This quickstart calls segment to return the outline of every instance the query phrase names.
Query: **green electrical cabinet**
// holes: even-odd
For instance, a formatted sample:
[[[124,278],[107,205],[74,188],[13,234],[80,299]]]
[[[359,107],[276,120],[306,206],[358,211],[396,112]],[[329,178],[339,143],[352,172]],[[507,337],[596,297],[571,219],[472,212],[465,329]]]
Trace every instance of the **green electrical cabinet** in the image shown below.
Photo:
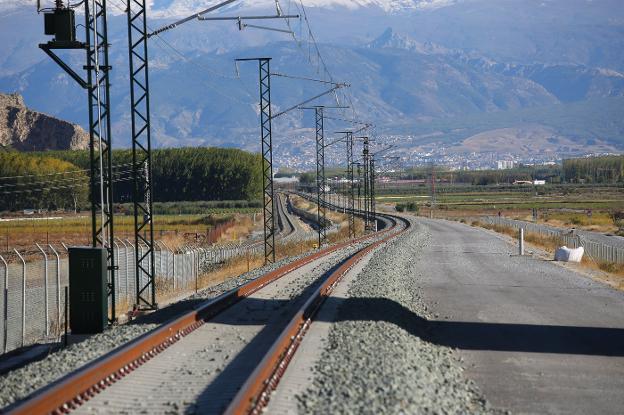
[[[90,334],[103,332],[108,322],[107,264],[107,252],[104,248],[71,247],[69,251],[69,269],[70,325],[72,334]]]

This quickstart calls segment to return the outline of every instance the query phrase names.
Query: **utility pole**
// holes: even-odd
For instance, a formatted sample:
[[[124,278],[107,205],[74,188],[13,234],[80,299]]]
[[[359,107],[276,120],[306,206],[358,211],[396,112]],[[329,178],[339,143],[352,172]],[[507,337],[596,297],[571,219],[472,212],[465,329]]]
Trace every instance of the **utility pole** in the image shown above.
[[[364,175],[363,179],[364,183],[364,225],[366,231],[370,230],[370,166],[369,143],[369,139],[366,135],[363,139],[363,151],[362,155],[363,161]]]
[[[435,166],[433,162],[431,162],[430,179],[431,179],[430,196],[430,205],[431,203],[430,217],[433,217],[433,212],[436,206],[436,185],[435,183],[436,181]]]
[[[135,303],[136,307],[144,309],[157,309],[156,297],[152,197],[152,172],[150,106],[148,52],[147,42],[148,38],[146,20],[146,7],[145,0],[127,0],[127,9],[130,81],[131,126],[132,142],[133,211],[134,215],[135,259],[135,280],[136,294]],[[141,246],[147,247],[142,251]]]
[[[324,205],[326,201],[326,190],[327,184],[325,174],[325,147],[335,143],[325,145],[324,136],[324,109],[343,109],[349,107],[339,106],[325,106],[319,105],[311,107],[304,107],[300,106],[299,109],[304,110],[314,109],[315,114],[316,160],[316,176],[317,198],[317,212],[318,234],[318,243],[319,249],[326,238],[326,230],[324,226],[326,222],[326,208]]]
[[[37,10],[44,11],[45,35],[55,35],[53,40],[38,46],[88,93],[89,132],[91,223],[91,242],[93,247],[101,246],[107,250],[107,289],[110,300],[109,323],[116,322],[115,274],[113,214],[112,159],[110,108],[110,83],[109,74],[112,69],[109,62],[106,0],[88,0],[73,6],[65,6],[63,0],[56,0],[54,8]],[[87,79],[83,78],[53,51],[58,50],[82,50],[86,50],[86,64],[84,68],[87,72]],[[75,8],[80,6],[84,7],[85,23],[85,42],[81,42],[76,39]]]
[[[347,192],[346,207],[348,212],[349,226],[349,238],[355,238],[355,202],[354,172],[353,149],[353,131],[342,131],[338,133],[345,134],[346,149],[347,175]]]
[[[265,263],[275,263],[275,225],[274,196],[272,152],[272,121],[270,85],[271,78],[270,67],[270,58],[264,58],[248,58],[236,59],[237,62],[252,61],[258,61],[259,65],[260,109],[260,124],[262,148],[263,194],[264,238]]]
[[[316,177],[317,187],[317,212],[318,234],[318,246],[320,250],[322,244],[326,239],[326,231],[325,227],[326,213],[326,209],[324,205],[325,200],[326,184],[325,178],[324,151],[325,147],[324,140],[324,130],[323,107],[315,107],[316,153],[316,169],[317,173]]]
[[[146,0],[127,0],[128,43],[129,50],[132,145],[133,156],[132,163],[135,247],[136,306],[145,309],[157,309],[156,296],[152,203],[152,174],[150,106],[148,51],[148,38],[193,20],[236,20],[241,31],[245,27],[263,28],[264,27],[243,24],[245,20],[298,18],[298,15],[254,16],[219,17],[213,18],[201,16],[233,3],[238,0],[226,0],[185,18],[168,25],[151,33],[147,33],[146,12]],[[141,250],[140,246],[145,246],[146,250]]]
[[[372,231],[377,231],[376,209],[375,194],[375,161],[372,155],[369,160],[370,166],[370,174],[369,172],[370,180],[370,225]]]

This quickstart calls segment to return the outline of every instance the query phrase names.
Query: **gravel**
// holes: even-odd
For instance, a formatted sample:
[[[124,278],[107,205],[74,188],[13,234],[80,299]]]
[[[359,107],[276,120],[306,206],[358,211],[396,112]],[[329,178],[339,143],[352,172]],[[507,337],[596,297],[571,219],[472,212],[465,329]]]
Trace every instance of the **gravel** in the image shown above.
[[[415,224],[413,229],[377,251],[365,268],[349,287],[349,298],[341,305],[337,320],[332,326],[321,359],[315,364],[313,381],[305,393],[297,396],[298,412],[320,414],[337,413],[493,413],[473,382],[464,377],[461,362],[451,349],[431,343],[423,339],[427,337],[424,321],[429,315],[418,286],[418,274],[415,269],[418,262],[425,260],[419,256],[419,249],[428,242],[429,235]]]

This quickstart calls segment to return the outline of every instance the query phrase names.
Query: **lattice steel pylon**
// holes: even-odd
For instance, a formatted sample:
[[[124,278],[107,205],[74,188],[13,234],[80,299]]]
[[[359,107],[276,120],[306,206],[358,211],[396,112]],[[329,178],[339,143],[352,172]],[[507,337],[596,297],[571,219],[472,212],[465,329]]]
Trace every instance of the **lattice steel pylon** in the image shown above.
[[[349,238],[356,238],[354,207],[354,177],[353,154],[353,132],[346,132],[346,149],[347,167],[348,195],[347,204],[349,223]]]
[[[147,45],[148,37],[146,21],[146,7],[145,0],[127,0],[127,9],[130,80],[131,125],[132,133],[132,164],[135,248],[136,307],[146,309],[157,309],[155,281],[154,241],[153,229],[151,137],[148,61],[148,49]]]
[[[374,157],[370,155],[369,160],[369,166],[370,164],[369,170],[370,184],[369,188],[370,196],[370,211],[369,215],[370,215],[369,225],[373,231],[377,230],[376,212],[375,191],[375,164]]]
[[[271,58],[244,58],[235,60],[238,62],[245,61],[258,61],[259,65],[260,107],[260,116],[262,151],[263,191],[264,242],[265,254],[265,263],[271,263],[275,262],[275,221],[274,196],[272,146],[272,133],[271,90],[271,83],[270,62]]]
[[[363,137],[363,150],[362,154],[363,162],[363,170],[364,178],[363,176],[364,186],[364,226],[366,231],[370,230],[370,164],[369,145],[369,141],[368,137]]]
[[[318,243],[319,249],[326,238],[326,230],[324,225],[326,221],[325,195],[326,191],[324,152],[325,147],[324,138],[324,126],[323,107],[315,107],[315,120],[316,142],[316,168],[317,198],[317,212],[318,234]]]
[[[109,73],[112,68],[109,63],[106,0],[88,0],[71,7],[65,7],[62,1],[57,1],[54,9],[44,9],[47,14],[54,15],[59,14],[70,19],[57,21],[55,16],[49,16],[55,27],[46,27],[46,34],[54,34],[54,40],[38,46],[44,51],[83,88],[87,90],[89,123],[90,184],[92,247],[101,246],[106,249],[108,274],[107,287],[110,300],[109,323],[116,320],[114,237],[113,214],[112,161],[110,109],[110,82]],[[58,49],[71,50],[85,49],[86,53],[86,64],[84,68],[87,72],[86,80],[53,52]],[[85,25],[85,42],[77,41],[75,37],[75,27],[66,28],[67,23],[74,24],[74,8],[84,6]]]
[[[357,175],[358,179],[357,184],[357,209],[360,214],[362,210],[361,190],[362,180],[362,174],[361,167],[362,167],[361,163],[357,162],[356,164],[357,166]]]
[[[89,109],[90,141],[92,219],[92,246],[102,246],[107,250],[108,268],[108,286],[111,308],[109,321],[114,322],[116,318],[114,239],[112,157],[110,107],[110,82],[109,71],[112,69],[109,64],[106,0],[85,1],[85,12],[87,55],[87,76]],[[100,213],[100,220],[98,225],[97,216],[98,209]],[[92,196],[98,192],[99,187],[100,198]],[[95,9],[89,10],[89,2]]]

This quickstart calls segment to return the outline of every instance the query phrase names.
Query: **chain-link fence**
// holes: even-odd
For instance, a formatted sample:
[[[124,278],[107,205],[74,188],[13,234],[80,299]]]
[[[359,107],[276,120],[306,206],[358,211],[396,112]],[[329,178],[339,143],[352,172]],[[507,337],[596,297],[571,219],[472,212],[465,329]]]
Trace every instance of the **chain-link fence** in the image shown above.
[[[4,353],[31,344],[58,340],[64,331],[65,311],[65,289],[69,284],[67,246],[39,246],[40,260],[31,256],[26,258],[16,250],[9,254],[0,255],[0,282],[3,289],[0,298],[0,352]],[[197,289],[198,280],[205,272],[235,257],[260,253],[263,248],[261,243],[255,242],[221,245],[208,248],[193,246],[185,246],[175,251],[168,248],[163,242],[157,241],[154,256],[154,263],[157,290],[172,293],[183,293]],[[115,291],[118,310],[129,310],[135,302],[137,278],[135,264],[136,258],[134,244],[127,240],[117,240],[114,245],[117,270],[115,274]],[[140,275],[140,285],[145,285],[147,281],[146,275]],[[144,248],[140,247],[138,256],[142,256]]]
[[[591,239],[590,233],[581,231],[561,229],[539,224],[493,216],[484,216],[476,219],[488,224],[508,227],[516,229],[524,228],[526,232],[530,232],[549,237],[553,237],[560,238],[563,244],[571,248],[583,247],[587,255],[595,260],[616,263],[624,263],[624,243],[617,244],[617,241],[609,243]],[[593,238],[606,238],[606,236],[601,235],[597,235]]]

